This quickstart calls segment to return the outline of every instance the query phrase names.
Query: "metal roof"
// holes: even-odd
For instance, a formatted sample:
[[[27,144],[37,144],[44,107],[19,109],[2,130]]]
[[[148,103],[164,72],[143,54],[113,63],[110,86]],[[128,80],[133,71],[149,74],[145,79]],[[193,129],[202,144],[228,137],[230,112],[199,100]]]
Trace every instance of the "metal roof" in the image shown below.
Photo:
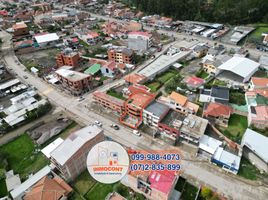
[[[48,42],[59,40],[59,36],[55,33],[50,33],[48,34],[35,36],[35,38],[38,44]]]
[[[256,71],[260,65],[260,64],[254,61],[247,58],[240,57],[234,56],[226,62],[219,66],[219,69],[222,70],[230,71],[244,78],[248,77],[250,75]]]
[[[50,153],[51,157],[55,159],[60,165],[64,165],[83,145],[90,140],[94,138],[103,131],[96,125],[91,125],[77,131],[73,133],[60,145],[53,151]]]
[[[268,163],[268,137],[266,137],[248,128],[245,132],[242,139],[241,146],[243,147],[244,145],[248,147],[250,150],[256,154],[261,158],[267,163]]]
[[[204,135],[200,138],[199,143],[199,148],[213,155],[217,149],[222,143],[222,142],[206,135]]]
[[[158,117],[160,117],[169,110],[169,107],[167,105],[154,101],[151,104],[145,108],[145,110],[149,112]]]

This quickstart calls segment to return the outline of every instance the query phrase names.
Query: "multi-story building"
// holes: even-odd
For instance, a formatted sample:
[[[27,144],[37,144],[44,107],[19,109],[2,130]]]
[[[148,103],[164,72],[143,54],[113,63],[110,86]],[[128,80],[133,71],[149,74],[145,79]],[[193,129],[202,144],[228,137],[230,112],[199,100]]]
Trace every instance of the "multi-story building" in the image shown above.
[[[137,32],[130,32],[128,35],[128,48],[133,49],[131,50],[142,51],[146,51],[152,46],[152,42],[153,38],[152,39],[152,34],[151,34],[147,32],[135,31]]]
[[[79,66],[79,62],[81,61],[81,57],[80,56],[77,52],[73,52],[72,50],[68,48],[61,52],[62,53],[57,54],[56,59],[57,66],[60,67],[65,65],[70,66],[76,67]]]
[[[32,5],[32,8],[35,10],[40,10],[44,12],[52,11],[51,10],[51,5],[49,3],[43,2],[45,3],[40,3]]]
[[[74,95],[79,95],[84,93],[85,92],[90,90],[91,86],[91,81],[92,77],[89,75],[79,72],[71,70],[73,68],[70,66],[63,66],[56,71],[56,74],[58,79],[61,83],[64,88],[68,90]]]
[[[64,178],[68,181],[74,180],[77,176],[81,174],[86,168],[86,161],[88,153],[93,146],[99,142],[104,141],[105,137],[102,129],[95,125],[91,125],[77,131],[73,133],[59,145],[56,149],[51,152],[51,161],[59,171]]]
[[[147,199],[152,200],[170,200],[175,191],[176,194],[175,188],[176,182],[177,184],[178,177],[174,172],[168,171],[151,171],[147,174],[141,175],[140,176],[132,174],[131,172],[128,173],[126,179],[122,180],[122,183],[129,187],[131,187],[133,190],[146,196]]]
[[[160,103],[156,101],[154,101],[146,107],[143,111],[143,123],[150,126],[157,128],[158,126],[158,122],[168,113],[169,109],[169,107],[167,105]]]
[[[122,114],[124,109],[124,101],[109,95],[99,91],[95,91],[93,94],[93,98],[95,102],[105,107],[117,112],[117,113]]]
[[[199,106],[198,105],[193,103],[189,101],[187,97],[182,95],[178,93],[173,91],[168,97],[160,97],[159,100],[160,102],[164,103],[170,107],[171,108],[178,111],[186,113],[193,114],[197,113]]]
[[[121,123],[126,125],[134,129],[137,129],[139,125],[141,125],[143,118],[142,120],[143,109],[152,102],[155,98],[155,94],[152,94],[147,91],[144,90],[135,86],[130,86],[129,89],[131,93],[128,98],[124,103],[124,112],[121,117],[120,120]]]
[[[268,118],[268,105],[258,105],[256,106],[249,106],[248,119],[248,124],[249,126],[253,126],[260,129],[264,129],[268,128],[268,122],[267,124]]]
[[[221,103],[226,104],[229,102],[229,88],[214,86],[210,89],[205,89],[201,90],[199,98],[200,103],[201,102],[217,102]]]
[[[112,61],[115,61],[117,63],[122,63],[131,64],[132,62],[133,55],[133,51],[131,49],[125,48],[113,48],[108,50],[108,59]]]
[[[14,32],[13,33],[14,36],[17,37],[24,36],[29,34],[29,29],[27,25],[23,22],[18,22],[20,23],[17,23],[12,26]]]

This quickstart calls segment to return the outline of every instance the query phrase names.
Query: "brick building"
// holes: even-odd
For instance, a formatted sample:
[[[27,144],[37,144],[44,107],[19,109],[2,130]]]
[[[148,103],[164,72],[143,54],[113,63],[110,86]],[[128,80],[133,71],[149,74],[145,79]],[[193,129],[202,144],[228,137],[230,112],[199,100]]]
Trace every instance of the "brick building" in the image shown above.
[[[57,148],[51,152],[51,161],[56,167],[64,178],[68,181],[74,180],[77,176],[81,174],[86,168],[86,161],[88,153],[93,146],[99,142],[104,141],[105,137],[102,129],[95,125],[91,125],[77,131],[73,133],[61,144]]]
[[[131,64],[132,62],[133,55],[133,51],[131,49],[125,48],[113,48],[108,50],[108,59],[112,61],[115,61],[117,63],[122,63]]]
[[[80,56],[77,52],[73,52],[72,50],[68,48],[61,52],[62,53],[57,54],[56,59],[57,66],[60,67],[65,65],[70,66],[76,67],[79,66],[79,62],[81,61],[81,57]]]
[[[13,33],[14,36],[17,37],[24,36],[29,34],[29,29],[27,25],[23,22],[18,22],[20,23],[17,23],[12,26],[14,32]]]
[[[102,92],[98,91],[96,91],[93,93],[93,97],[94,101],[103,106],[117,112],[117,113],[122,114],[124,109],[124,101],[120,99],[114,97],[106,94]]]
[[[91,85],[91,81],[92,77],[89,75],[79,72],[71,70],[72,67],[70,66],[63,66],[56,71],[56,74],[58,79],[61,83],[63,87],[70,91],[73,95],[79,95],[84,93],[85,92],[90,90]]]

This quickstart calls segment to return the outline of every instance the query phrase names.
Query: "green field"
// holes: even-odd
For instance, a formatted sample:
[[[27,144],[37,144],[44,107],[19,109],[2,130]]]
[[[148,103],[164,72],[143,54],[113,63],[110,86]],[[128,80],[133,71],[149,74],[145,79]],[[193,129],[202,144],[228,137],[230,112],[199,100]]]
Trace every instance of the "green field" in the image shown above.
[[[240,163],[240,168],[238,174],[238,175],[247,179],[253,180],[257,180],[258,176],[259,174],[260,176],[260,171],[245,158],[243,156]]]
[[[156,80],[162,83],[165,83],[169,80],[175,76],[176,76],[176,71],[174,70],[169,70],[165,72],[157,77]]]
[[[108,184],[96,183],[92,189],[85,195],[85,198],[89,200],[93,199],[96,200],[104,200],[107,195],[111,192],[113,192],[114,185],[117,183],[113,184]]]
[[[150,88],[150,92],[154,93],[158,91],[158,89],[163,85],[159,82],[151,82],[145,85],[149,88]]]
[[[194,186],[187,182],[186,183],[184,186],[182,193],[181,199],[184,200],[195,200],[195,199],[197,195],[198,188]]]
[[[202,71],[199,72],[195,75],[200,78],[205,79],[209,76],[209,74],[202,70]]]
[[[122,100],[127,100],[125,99],[127,98],[123,97],[123,94],[118,92],[113,89],[109,89],[107,92],[107,94],[114,97]]]
[[[259,39],[260,41],[263,37],[262,34],[264,33],[268,33],[268,24],[256,24],[253,26],[257,29],[251,33],[249,37],[252,38]]]
[[[242,116],[237,114],[232,114],[229,120],[228,127],[229,128],[222,129],[224,128],[220,128],[224,135],[229,138],[235,141],[236,142],[240,142],[243,135],[248,126],[247,118],[246,116]]]
[[[92,178],[87,170],[86,170],[81,174],[80,174],[73,185],[76,191],[83,196],[84,195],[95,185],[96,181]]]
[[[49,162],[41,152],[35,152],[35,147],[33,142],[31,138],[27,134],[23,134],[13,141],[10,142],[0,147],[0,153],[5,154],[6,154],[6,158],[8,163],[8,169],[13,169],[15,173],[21,174],[20,175],[21,179],[26,179],[28,175],[29,175],[38,171],[42,168],[49,163]]]
[[[6,184],[5,179],[1,179],[0,182],[0,198],[6,196],[8,193],[6,186]]]

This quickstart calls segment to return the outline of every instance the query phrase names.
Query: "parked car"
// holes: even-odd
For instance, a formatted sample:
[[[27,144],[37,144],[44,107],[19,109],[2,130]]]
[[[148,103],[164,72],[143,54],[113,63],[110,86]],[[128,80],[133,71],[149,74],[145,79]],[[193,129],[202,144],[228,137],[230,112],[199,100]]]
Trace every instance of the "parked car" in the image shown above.
[[[119,130],[120,128],[118,125],[114,124],[113,124],[110,126],[116,130]]]
[[[100,127],[102,127],[102,123],[97,120],[93,123],[96,125]]]
[[[141,135],[141,133],[137,130],[133,130],[133,134],[140,137]]]
[[[81,102],[81,100],[82,102],[85,98],[82,96],[78,98],[77,101]]]
[[[23,77],[24,79],[28,79],[28,76],[24,75]]]

